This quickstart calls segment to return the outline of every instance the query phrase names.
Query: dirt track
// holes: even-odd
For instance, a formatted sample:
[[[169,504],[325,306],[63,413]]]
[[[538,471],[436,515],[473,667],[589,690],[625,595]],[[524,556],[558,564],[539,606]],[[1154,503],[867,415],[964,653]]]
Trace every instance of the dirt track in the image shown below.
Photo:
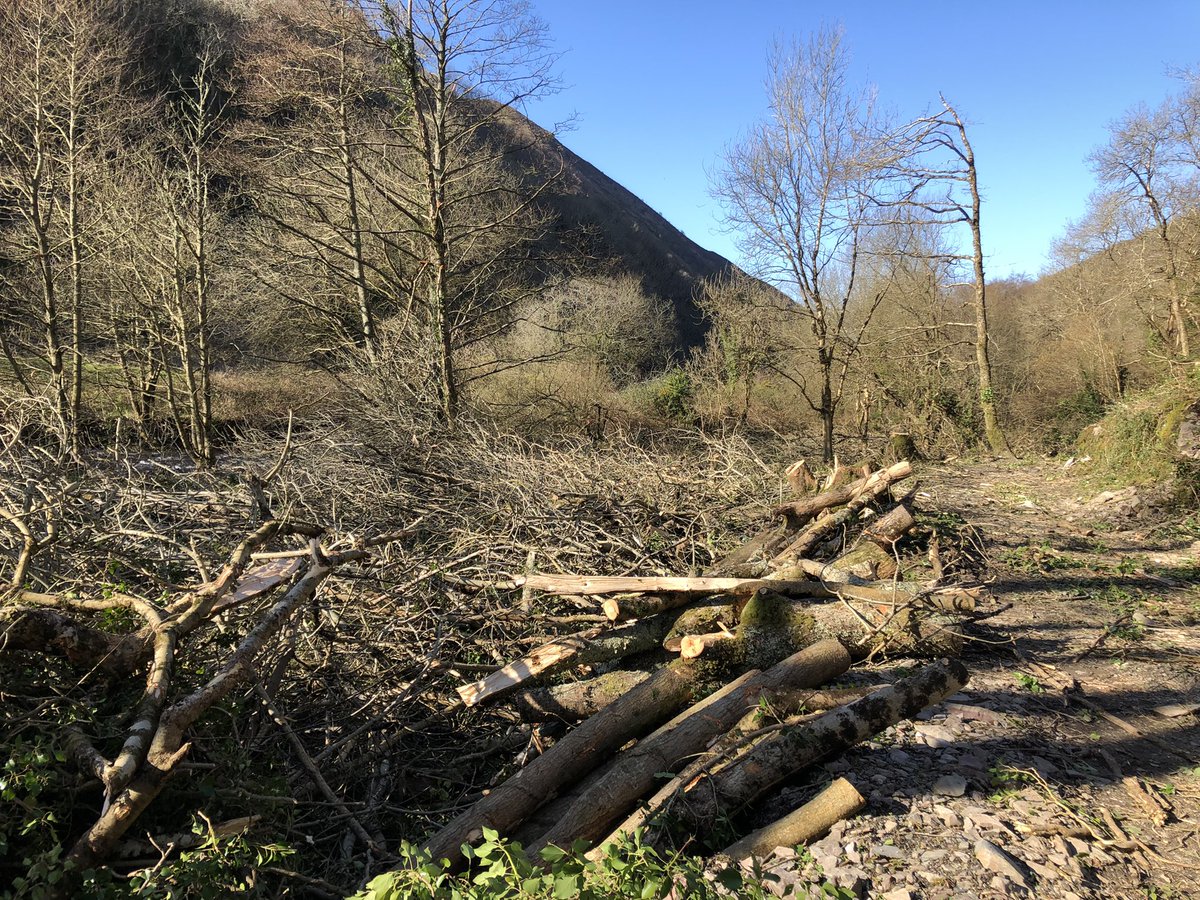
[[[966,657],[973,679],[962,695],[817,771],[795,792],[806,796],[833,773],[846,774],[871,801],[863,814],[814,845],[800,859],[778,865],[779,887],[827,880],[865,896],[897,899],[995,896],[1200,898],[1200,799],[1200,722],[1194,712],[1168,718],[1155,708],[1200,702],[1200,523],[1179,514],[1156,514],[1129,492],[1109,497],[1065,472],[1060,463],[1001,462],[924,467],[920,474],[926,507],[955,513],[981,530],[989,563],[986,577],[1003,612],[976,627],[977,639]]]

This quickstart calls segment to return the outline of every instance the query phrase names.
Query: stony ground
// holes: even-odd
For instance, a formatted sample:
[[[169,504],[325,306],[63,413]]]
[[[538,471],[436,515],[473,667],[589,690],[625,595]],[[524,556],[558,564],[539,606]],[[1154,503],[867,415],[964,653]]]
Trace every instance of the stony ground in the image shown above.
[[[799,855],[782,850],[772,866],[781,894],[812,883],[814,895],[901,898],[1043,897],[1052,898],[1200,898],[1200,652],[1200,517],[1161,513],[1136,491],[1104,492],[1056,463],[1030,464],[1024,461],[944,466],[921,472],[927,507],[956,513],[984,534],[991,590],[1004,611],[975,627],[977,638],[966,658],[973,677],[964,692],[826,766],[795,789],[797,803],[836,773],[847,776],[870,801],[865,810]]]

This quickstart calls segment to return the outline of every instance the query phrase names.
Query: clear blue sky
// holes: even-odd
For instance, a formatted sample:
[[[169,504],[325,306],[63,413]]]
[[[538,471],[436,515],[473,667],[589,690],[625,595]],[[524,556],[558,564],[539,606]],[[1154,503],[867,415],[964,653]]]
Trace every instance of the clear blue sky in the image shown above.
[[[943,91],[969,121],[984,195],[983,226],[989,278],[1042,271],[1051,241],[1083,213],[1093,180],[1085,157],[1105,137],[1105,125],[1138,102],[1156,103],[1177,88],[1166,68],[1200,64],[1200,1],[1053,0],[1000,2],[881,2],[877,0],[744,0],[732,3],[701,0],[531,0],[564,55],[559,66],[565,90],[530,107],[528,113],[546,128],[577,113],[574,127],[560,136],[565,144],[644,199],[696,242],[739,261],[732,238],[721,231],[718,206],[708,195],[709,176],[724,148],[765,112],[766,49],[774,37],[804,36],[823,23],[843,25],[855,74],[878,87],[881,103],[902,115],[922,112]]]

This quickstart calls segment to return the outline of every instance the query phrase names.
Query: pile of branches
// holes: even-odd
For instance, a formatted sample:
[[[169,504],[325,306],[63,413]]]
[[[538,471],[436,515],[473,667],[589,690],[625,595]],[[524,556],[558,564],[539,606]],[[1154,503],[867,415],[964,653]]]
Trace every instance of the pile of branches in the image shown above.
[[[916,525],[912,494],[896,499],[893,488],[913,474],[907,460],[875,471],[835,469],[820,489],[801,463],[789,470],[801,496],[770,508],[760,533],[710,564],[703,575],[633,576],[526,573],[505,582],[474,586],[519,594],[527,606],[535,592],[547,592],[603,612],[605,623],[547,642],[478,680],[458,687],[459,702],[466,707],[496,704],[531,722],[579,723],[547,749],[499,784],[438,830],[424,845],[433,858],[464,866],[463,846],[481,841],[485,828],[524,842],[532,855],[549,846],[567,847],[582,839],[598,854],[640,828],[646,841],[664,850],[687,844],[740,859],[811,838],[864,803],[850,784],[841,780],[804,808],[727,848],[710,844],[717,827],[819,759],[826,759],[958,692],[969,676],[957,657],[983,591],[979,586],[951,583],[937,541],[926,542],[922,581],[904,581],[906,537]],[[875,690],[822,690],[857,662],[889,656],[924,657],[932,661],[895,683]],[[764,728],[754,711],[771,708],[779,720]],[[591,677],[563,681],[562,674],[582,672]],[[655,792],[664,771],[674,776]]]
[[[71,464],[41,451],[15,427],[0,430],[0,701],[0,759],[47,759],[21,816],[0,823],[0,882],[25,873],[30,860],[72,858],[118,874],[165,872],[182,851],[241,836],[257,878],[342,897],[389,863],[399,840],[417,838],[493,780],[538,734],[506,708],[453,704],[454,684],[491,671],[542,635],[603,624],[603,614],[563,598],[521,606],[521,592],[478,588],[501,572],[514,579],[532,568],[651,572],[698,571],[733,544],[763,496],[778,490],[776,471],[740,439],[712,440],[684,436],[668,449],[582,442],[538,446],[482,429],[373,446],[340,426],[310,420],[290,435],[244,435],[214,471],[198,471],[184,459],[123,454]],[[290,846],[287,867],[254,866],[254,847]]]

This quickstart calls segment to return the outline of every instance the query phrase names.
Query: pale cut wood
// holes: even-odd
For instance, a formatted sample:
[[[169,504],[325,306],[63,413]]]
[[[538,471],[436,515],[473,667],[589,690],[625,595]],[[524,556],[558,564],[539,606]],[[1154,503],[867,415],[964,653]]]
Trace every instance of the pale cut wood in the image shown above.
[[[567,665],[582,665],[611,661],[656,648],[670,627],[671,620],[665,618],[642,620],[615,628],[603,625],[577,634],[555,639],[482,679],[456,689],[465,706],[472,706],[507,693],[533,678],[547,674]]]
[[[862,487],[853,497],[848,499],[845,506],[833,513],[810,524],[780,553],[772,561],[776,566],[795,558],[802,558],[827,535],[841,525],[849,521],[859,510],[876,497],[886,492],[896,482],[908,477],[912,472],[911,466],[906,460],[876,472],[862,481]]]
[[[763,691],[819,685],[844,673],[851,664],[849,652],[835,641],[822,641],[791,656],[764,672],[751,671],[703,701],[693,706],[622,755],[612,770],[588,791],[581,795],[555,826],[538,840],[530,852],[551,844],[565,848],[578,839],[592,841],[604,835],[612,824],[653,787],[656,773],[673,769],[736,724]]]
[[[765,859],[771,855],[776,847],[794,847],[811,842],[827,833],[836,823],[857,813],[866,805],[866,800],[846,778],[839,777],[804,805],[773,823],[753,832],[727,848],[721,855],[736,862],[749,858]]]
[[[576,655],[586,644],[587,639],[599,635],[602,629],[596,628],[582,635],[559,639],[538,647],[528,655],[475,682],[457,688],[457,692],[464,705],[469,707],[511,689],[545,671],[557,664]]]
[[[818,481],[805,459],[801,459],[789,466],[785,472],[785,476],[789,484],[796,493],[802,495],[810,493],[818,488]]]
[[[902,480],[912,474],[911,464],[906,460],[902,460],[892,465],[834,489],[824,491],[812,497],[804,498],[776,506],[771,511],[771,515],[792,518],[802,524],[824,510],[843,505],[875,489],[880,484],[889,484]]]
[[[688,635],[681,638],[680,645],[680,656],[685,659],[691,659],[699,657],[710,647],[723,641],[732,640],[736,637],[732,632],[726,630],[700,635]]]

